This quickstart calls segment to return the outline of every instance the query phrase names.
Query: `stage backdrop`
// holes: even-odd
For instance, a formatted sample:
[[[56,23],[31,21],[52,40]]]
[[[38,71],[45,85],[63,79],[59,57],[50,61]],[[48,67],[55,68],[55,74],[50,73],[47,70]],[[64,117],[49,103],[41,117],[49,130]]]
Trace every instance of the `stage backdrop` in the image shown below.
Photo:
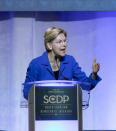
[[[93,130],[99,130],[97,129],[107,130],[116,129],[116,94],[115,96],[116,88],[116,83],[115,85],[116,77],[116,20],[116,12],[111,11],[107,12],[97,12],[1,12],[0,15],[0,130],[15,131],[28,131],[28,115],[27,108],[23,108],[21,105],[22,99],[22,88],[21,84],[24,82],[26,70],[30,61],[34,58],[41,55],[45,51],[43,39],[44,33],[47,28],[51,26],[57,26],[63,28],[67,31],[68,35],[68,40],[67,53],[74,56],[81,66],[83,71],[85,71],[88,76],[91,73],[92,69],[92,63],[95,56],[100,64],[101,64],[101,68],[98,74],[102,77],[102,81],[91,92],[90,105],[88,109],[83,111],[83,125],[84,129]]]

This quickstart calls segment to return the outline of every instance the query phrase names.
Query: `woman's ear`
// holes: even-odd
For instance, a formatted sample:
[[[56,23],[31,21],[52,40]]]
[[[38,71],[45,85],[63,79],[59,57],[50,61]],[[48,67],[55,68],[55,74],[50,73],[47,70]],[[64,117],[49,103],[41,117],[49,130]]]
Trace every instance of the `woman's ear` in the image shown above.
[[[46,42],[47,47],[51,52],[52,48],[52,44],[48,42],[47,44]]]

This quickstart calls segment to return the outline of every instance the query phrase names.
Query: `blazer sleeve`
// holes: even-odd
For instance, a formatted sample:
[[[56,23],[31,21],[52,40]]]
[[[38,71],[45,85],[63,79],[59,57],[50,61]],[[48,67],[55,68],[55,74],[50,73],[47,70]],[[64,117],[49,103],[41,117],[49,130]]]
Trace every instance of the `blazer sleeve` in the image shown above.
[[[24,83],[32,82],[37,80],[38,73],[37,64],[36,65],[35,61],[31,61],[27,69],[25,81]],[[30,90],[33,85],[24,84],[23,92],[24,98],[28,99],[28,95]]]
[[[73,74],[73,80],[75,80],[81,82],[85,82],[89,83],[89,86],[82,86],[82,89],[86,90],[90,90],[94,88],[97,84],[100,80],[101,82],[101,78],[97,75],[97,79],[96,80],[92,79],[91,73],[89,77],[86,76],[85,72],[82,71],[81,68],[74,58],[73,56],[72,59],[72,63],[73,69],[72,67],[73,71],[72,70]]]

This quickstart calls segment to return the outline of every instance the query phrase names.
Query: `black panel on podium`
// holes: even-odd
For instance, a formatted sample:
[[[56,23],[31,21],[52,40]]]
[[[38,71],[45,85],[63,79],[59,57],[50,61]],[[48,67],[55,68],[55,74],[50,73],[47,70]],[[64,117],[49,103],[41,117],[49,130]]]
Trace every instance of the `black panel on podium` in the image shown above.
[[[82,131],[82,92],[80,86],[80,82],[75,81],[59,80],[53,80],[49,81],[38,81],[27,83],[25,84],[29,85],[33,85],[29,93],[28,103],[29,105],[29,131],[55,131],[53,130],[60,131],[71,131],[69,130],[78,131]],[[86,83],[82,84],[85,85],[85,84]]]

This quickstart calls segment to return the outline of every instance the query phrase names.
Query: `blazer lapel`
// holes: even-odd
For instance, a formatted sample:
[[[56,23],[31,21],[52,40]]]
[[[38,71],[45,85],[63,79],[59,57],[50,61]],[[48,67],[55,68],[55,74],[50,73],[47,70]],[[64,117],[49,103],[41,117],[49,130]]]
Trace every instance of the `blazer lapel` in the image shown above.
[[[66,64],[69,62],[66,60],[66,56],[64,56],[60,63],[60,71],[59,71],[61,76],[58,76],[62,79],[61,77],[64,77],[63,73],[66,68]]]
[[[54,74],[51,67],[50,62],[49,64],[48,54],[49,53],[45,52],[44,53],[42,56],[42,65],[45,66],[46,70],[47,69],[53,76]],[[64,56],[61,61],[60,64],[60,70],[59,68],[60,71],[58,72],[61,72],[62,75],[66,67],[66,64],[68,64],[68,60],[66,56]]]
[[[60,70],[62,73],[65,68],[65,64],[66,63],[62,62],[60,64]]]

